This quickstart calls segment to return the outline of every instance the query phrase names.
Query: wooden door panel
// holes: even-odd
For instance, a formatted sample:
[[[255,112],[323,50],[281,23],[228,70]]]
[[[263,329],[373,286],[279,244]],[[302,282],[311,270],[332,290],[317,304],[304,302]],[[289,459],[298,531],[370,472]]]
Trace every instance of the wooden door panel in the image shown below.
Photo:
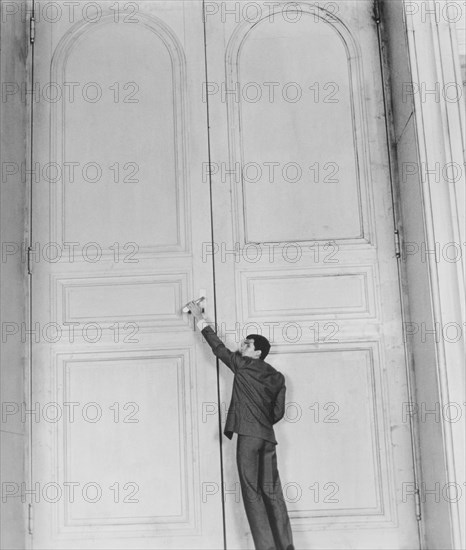
[[[250,36],[250,25],[239,24],[230,38],[225,56],[227,74],[226,89],[238,91],[233,99],[231,92],[225,95],[230,117],[236,123],[231,128],[231,164],[242,166],[242,188],[238,185],[238,238],[247,242],[297,242],[330,239],[360,239],[365,237],[364,222],[367,217],[366,201],[360,200],[366,185],[363,141],[364,129],[361,110],[360,61],[354,44],[339,37],[337,31],[346,34],[344,28],[320,23],[316,15],[309,14],[292,23],[277,14],[273,23],[262,20]],[[287,220],[287,224],[276,224],[276,217]],[[344,209],[335,208],[335,203],[346,204]],[[312,59],[311,52],[319,52],[318,59]],[[337,122],[339,130],[338,135],[333,130]],[[309,76],[303,82],[303,70]],[[266,194],[267,201],[260,200]]]
[[[183,46],[174,32],[150,11],[150,3],[127,22],[123,16],[117,22],[109,3],[102,3],[102,15],[96,23],[83,21],[74,25],[70,33],[62,38],[53,53],[50,75],[58,90],[66,91],[66,100],[50,103],[51,147],[50,163],[64,168],[61,181],[66,185],[56,185],[52,236],[65,241],[83,243],[97,241],[107,251],[115,243],[136,242],[140,251],[186,251],[190,248],[185,236],[191,217],[186,207],[186,191],[188,172],[186,161],[187,139],[187,69]],[[95,215],[83,222],[83,214],[95,211]],[[165,9],[174,19],[177,9]],[[197,45],[200,49],[200,37],[196,35]],[[183,3],[177,2],[178,12]],[[160,1],[158,11],[163,11]]]
[[[417,548],[419,543],[414,503],[403,498],[403,484],[413,482],[410,426],[401,419],[402,403],[408,400],[397,265],[394,247],[392,203],[377,32],[370,2],[333,2],[326,7],[316,3],[255,3],[255,9],[228,2],[206,4],[207,47],[214,225],[214,244],[210,251],[215,260],[219,327],[233,347],[249,333],[260,333],[272,340],[271,363],[286,375],[288,409],[284,419],[277,427],[279,471],[285,488],[296,548]],[[232,493],[226,495],[227,544],[233,548],[253,547],[241,501]],[[224,447],[225,483],[230,492],[239,487],[234,449],[228,442]],[[232,380],[229,372],[221,372],[221,400],[228,403]],[[225,211],[231,211],[230,223],[225,223]]]
[[[201,422],[202,403],[216,402],[217,378],[215,367],[194,333],[190,316],[180,312],[183,305],[202,288],[213,296],[212,262],[202,262],[202,244],[211,238],[209,191],[201,181],[202,163],[207,156],[206,107],[199,96],[204,78],[204,40],[201,1],[150,2],[124,4],[101,1],[87,7],[75,6],[73,21],[64,2],[61,19],[37,18],[35,50],[35,80],[41,88],[63,91],[60,101],[39,101],[34,107],[34,160],[40,167],[41,179],[33,186],[33,240],[40,256],[33,263],[32,320],[50,332],[33,347],[33,398],[42,408],[49,403],[66,414],[57,422],[43,420],[33,425],[33,482],[50,492],[33,503],[35,520],[32,545],[36,548],[219,548],[223,546],[222,504],[219,495],[205,499],[205,483],[221,486],[218,426]],[[45,4],[37,3],[37,14],[45,13]],[[56,499],[54,489],[63,493]]]

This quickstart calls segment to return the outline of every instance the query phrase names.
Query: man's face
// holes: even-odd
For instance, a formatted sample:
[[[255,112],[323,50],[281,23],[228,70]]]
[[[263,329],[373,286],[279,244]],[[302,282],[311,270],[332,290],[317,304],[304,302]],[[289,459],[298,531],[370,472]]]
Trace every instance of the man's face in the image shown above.
[[[250,357],[255,359],[259,358],[261,354],[260,350],[255,350],[254,343],[254,339],[250,338],[252,339],[245,339],[241,342],[240,347],[240,352],[243,357]]]

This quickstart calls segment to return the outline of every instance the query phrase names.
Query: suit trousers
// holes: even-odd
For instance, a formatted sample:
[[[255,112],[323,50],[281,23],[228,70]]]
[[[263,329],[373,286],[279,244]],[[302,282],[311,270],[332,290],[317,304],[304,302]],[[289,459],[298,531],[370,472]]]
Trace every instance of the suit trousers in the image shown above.
[[[290,522],[277,468],[276,444],[257,437],[238,434],[237,443],[237,463],[244,505],[254,542],[256,550],[294,550]]]

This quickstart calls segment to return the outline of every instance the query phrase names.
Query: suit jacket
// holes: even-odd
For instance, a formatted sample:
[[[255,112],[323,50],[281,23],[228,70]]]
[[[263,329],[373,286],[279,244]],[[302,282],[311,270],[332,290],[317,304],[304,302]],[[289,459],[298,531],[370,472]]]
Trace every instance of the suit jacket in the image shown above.
[[[238,434],[254,436],[277,444],[273,427],[284,416],[286,387],[284,375],[264,361],[243,356],[238,352],[233,352],[226,348],[215,332],[210,326],[206,326],[201,332],[215,355],[235,374],[230,405],[228,412],[224,433],[231,440],[233,432]]]

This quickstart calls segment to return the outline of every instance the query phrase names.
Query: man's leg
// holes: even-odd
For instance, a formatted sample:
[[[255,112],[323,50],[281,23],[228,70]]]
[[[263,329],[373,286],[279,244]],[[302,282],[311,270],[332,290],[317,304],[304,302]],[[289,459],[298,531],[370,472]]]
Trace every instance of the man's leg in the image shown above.
[[[260,487],[259,476],[260,457],[265,441],[259,438],[242,435],[238,435],[237,444],[237,463],[244,505],[256,549],[259,550],[276,550],[273,534],[270,526],[266,508]]]
[[[270,524],[274,537],[277,550],[293,550],[293,543],[291,527],[286,505],[283,494],[277,464],[276,445],[270,442],[266,441],[261,455],[260,470],[260,481],[267,512]]]

